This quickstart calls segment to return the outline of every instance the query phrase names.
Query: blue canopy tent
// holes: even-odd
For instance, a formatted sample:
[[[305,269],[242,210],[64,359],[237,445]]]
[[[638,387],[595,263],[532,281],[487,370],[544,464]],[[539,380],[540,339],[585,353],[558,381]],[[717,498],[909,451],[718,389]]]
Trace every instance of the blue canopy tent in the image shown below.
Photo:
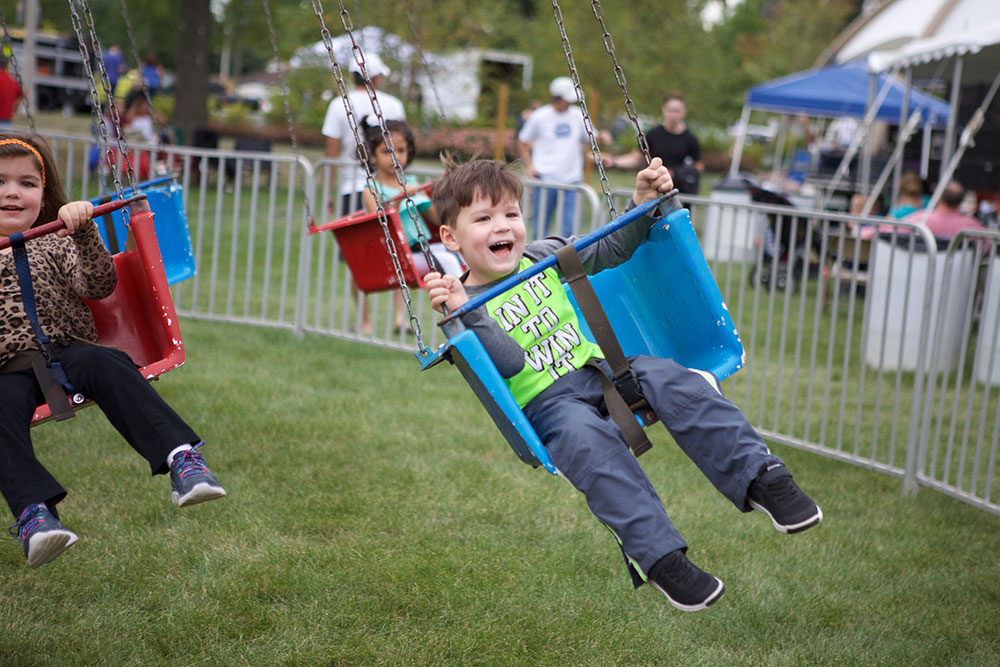
[[[749,88],[746,96],[730,169],[730,177],[736,177],[741,159],[745,132],[752,110],[830,118],[853,117],[904,125],[907,119],[903,115],[904,105],[909,117],[920,111],[919,124],[927,130],[947,127],[950,109],[947,102],[911,87],[892,73],[873,72],[864,59],[797,73]],[[852,158],[849,152],[844,162]],[[871,156],[866,155],[866,166]]]
[[[853,61],[848,63],[797,73],[751,87],[746,96],[746,107],[771,112],[827,117],[865,117],[868,108],[873,75],[875,79],[874,87],[879,95],[888,84],[888,90],[875,115],[875,119],[899,124],[906,88],[905,82],[886,73],[873,74],[864,61]],[[922,124],[943,127],[948,123],[949,104],[938,98],[914,89],[911,93],[908,108],[911,113],[918,109],[922,112]]]

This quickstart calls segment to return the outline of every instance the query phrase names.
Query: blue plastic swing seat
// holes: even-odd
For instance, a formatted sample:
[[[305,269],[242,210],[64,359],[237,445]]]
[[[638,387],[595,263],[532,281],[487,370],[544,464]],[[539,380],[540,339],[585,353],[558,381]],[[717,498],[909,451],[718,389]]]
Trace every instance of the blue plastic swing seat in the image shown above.
[[[147,196],[147,201],[155,216],[156,234],[161,253],[168,284],[172,285],[195,276],[195,261],[184,203],[183,188],[171,177],[167,176],[137,184],[136,189]],[[117,211],[111,214],[114,222],[116,236],[121,244],[127,236],[122,211]],[[123,248],[112,248],[103,221],[99,221],[99,230],[105,244],[113,254]],[[124,193],[125,198],[133,195],[130,187]],[[101,202],[103,198],[99,197],[91,200],[95,205]]]
[[[701,249],[686,209],[679,209],[663,217],[651,228],[648,239],[627,262],[589,277],[626,356],[649,355],[673,359],[685,367],[709,372],[721,381],[743,366],[744,350],[737,331]],[[544,447],[502,379],[476,335],[469,329],[450,337],[436,352],[418,356],[424,369],[448,359],[456,365],[519,458],[532,466],[542,466],[551,473],[558,474]],[[651,202],[627,213],[603,228],[577,241],[574,246],[579,250],[616,229],[649,212],[656,204]],[[542,261],[491,291],[466,304],[458,313],[471,309],[529,277],[542,265],[553,265],[554,257]],[[594,339],[577,307],[581,325],[589,339]]]

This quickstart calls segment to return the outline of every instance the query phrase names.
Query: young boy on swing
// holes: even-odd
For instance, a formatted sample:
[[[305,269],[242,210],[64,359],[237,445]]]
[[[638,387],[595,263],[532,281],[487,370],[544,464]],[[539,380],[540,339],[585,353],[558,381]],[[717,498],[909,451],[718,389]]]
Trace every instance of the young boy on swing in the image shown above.
[[[561,336],[562,342],[574,338],[580,341],[559,358],[543,359],[530,351],[556,332],[579,331],[578,320],[553,267],[463,316],[462,322],[477,334],[559,470],[584,496],[592,512],[617,537],[636,587],[646,581],[664,594],[677,609],[696,612],[714,603],[724,592],[723,582],[695,566],[686,557],[687,545],[670,521],[662,503],[605,406],[600,374],[611,375],[598,347],[581,336]],[[628,358],[646,400],[680,446],[715,487],[741,511],[758,510],[768,515],[776,529],[787,534],[802,531],[820,522],[823,512],[798,486],[780,459],[773,455],[737,407],[701,375],[668,359],[640,356]],[[526,244],[519,179],[502,162],[478,159],[460,166],[452,165],[434,187],[433,198],[441,223],[441,239],[448,249],[463,255],[469,271],[460,278],[431,272],[425,278],[431,303],[439,311],[444,304],[452,311],[506,277],[555,252],[573,239],[552,237]],[[591,274],[626,261],[645,239],[652,220],[646,216],[578,252],[584,267]],[[658,157],[638,173],[629,209],[672,190],[671,176]]]

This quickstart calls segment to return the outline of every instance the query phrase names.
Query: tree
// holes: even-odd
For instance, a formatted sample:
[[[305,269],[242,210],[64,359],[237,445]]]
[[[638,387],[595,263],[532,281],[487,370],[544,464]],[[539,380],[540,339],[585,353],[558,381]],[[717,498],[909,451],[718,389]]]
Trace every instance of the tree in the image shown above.
[[[209,87],[211,33],[213,17],[207,0],[180,0],[180,18],[178,26],[177,73],[175,88],[175,106],[173,122],[179,128],[183,141],[190,142],[195,130],[204,127],[207,121],[207,102]]]

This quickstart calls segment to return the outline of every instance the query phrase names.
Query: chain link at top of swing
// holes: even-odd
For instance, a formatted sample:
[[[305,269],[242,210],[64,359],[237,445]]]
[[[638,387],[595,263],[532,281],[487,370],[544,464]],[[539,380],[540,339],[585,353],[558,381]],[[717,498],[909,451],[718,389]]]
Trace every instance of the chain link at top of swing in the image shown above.
[[[110,78],[104,64],[102,47],[96,31],[96,25],[89,4],[89,0],[77,0],[83,9],[86,22],[91,39],[93,53],[100,73],[102,87],[107,98],[116,136],[119,153],[124,164],[127,178],[133,192],[138,192],[136,175],[129,156],[129,147],[123,131],[123,124],[116,104],[113,98],[113,90],[110,82]]]
[[[152,95],[147,82],[146,77],[142,75],[142,60],[140,56],[127,9],[125,0],[119,0],[121,9],[121,12],[130,45],[137,68],[140,73],[139,79],[143,95],[149,106],[149,111],[151,119],[157,138],[157,153],[162,153],[164,147],[163,134],[163,128],[157,121],[154,109]],[[128,112],[127,107],[124,111]]]
[[[366,145],[360,136],[357,119],[349,99],[348,92],[340,66],[335,56],[331,34],[326,25],[321,0],[311,0],[314,13],[320,23],[322,39],[330,57],[331,67],[335,77],[340,95],[344,103],[347,119],[355,140],[359,159],[366,174],[366,184],[372,191],[375,199],[377,217],[383,232],[394,269],[402,298],[409,314],[410,324],[415,333],[419,354],[426,354],[419,321],[414,314],[411,297],[406,283],[382,198],[377,187],[368,157]],[[350,18],[343,6],[343,2],[339,0],[342,20],[351,37],[355,55],[363,76],[374,111],[378,120],[395,166],[398,167],[395,157],[392,141],[385,128],[385,122],[375,96],[364,62],[364,57],[354,38],[350,25]],[[412,202],[407,194],[406,198],[412,207]]]
[[[599,0],[591,0],[592,11],[602,30],[602,37],[605,48],[613,63],[616,81],[624,97],[626,108],[626,112],[635,130],[638,146],[648,165],[651,160],[650,152],[646,138],[640,127],[635,106],[628,92],[625,74],[617,59],[613,39],[605,23],[602,6]]]
[[[3,43],[4,51],[9,53],[9,57],[19,89],[20,89],[25,99],[25,112],[30,129],[33,135],[36,131],[30,100],[28,98],[28,91],[25,90],[18,63],[13,48],[8,29],[6,18],[1,6],[0,8],[0,24],[2,24],[3,34]]]
[[[423,231],[423,226],[419,224],[420,216],[409,192],[404,172],[396,157],[394,142],[381,110],[371,78],[368,73],[363,50],[356,40],[350,15],[344,6],[343,0],[338,0],[342,24],[352,43],[352,54],[357,64],[382,135],[383,142],[392,161],[395,178],[403,194],[407,213],[414,222],[416,228],[419,247],[429,267],[436,269],[440,268],[429,247],[427,238]],[[411,325],[416,335],[419,350],[424,350],[419,321],[413,310],[411,296],[404,280],[400,280],[400,286],[405,291],[403,298],[406,305]],[[370,166],[366,142],[359,142],[358,156],[366,165],[367,183],[376,199],[380,198]],[[391,238],[387,223],[384,232]],[[345,104],[350,102],[345,96]]]
[[[290,103],[290,94],[285,77],[280,65],[280,55],[274,30],[272,16],[268,0],[261,0],[263,7],[273,57],[278,68],[278,79],[284,106],[285,115],[293,154],[297,164],[300,156]],[[303,199],[307,223],[310,228],[314,226],[314,218],[307,188],[303,188]]]
[[[590,141],[592,154],[600,176],[601,186],[611,218],[618,216],[615,208],[597,139],[586,103],[585,96],[575,64],[570,43],[565,28],[562,12],[557,0],[552,0],[552,8],[554,19],[559,30],[562,45],[584,121],[585,128]]]
[[[136,191],[135,174],[128,157],[128,147],[123,135],[121,121],[117,108],[114,102],[109,79],[101,55],[101,49],[87,0],[78,0],[87,19],[92,45],[95,51],[103,88],[107,99],[112,120],[115,126],[119,151],[126,167],[126,171],[131,188]],[[84,66],[90,86],[90,91],[95,110],[101,110],[100,98],[87,46],[74,0],[68,0],[73,25]],[[117,166],[103,114],[98,111],[97,116],[101,135],[106,152],[106,157],[112,176],[117,198],[124,198],[123,188],[118,176]]]
[[[394,142],[386,124],[371,78],[368,73],[363,50],[356,40],[350,15],[344,6],[343,0],[338,0],[342,23],[352,43],[352,54],[360,70],[364,84],[381,132],[384,144],[392,161],[394,174],[403,193],[407,212],[415,222],[420,219],[415,205],[408,191],[404,172],[396,157]],[[421,229],[421,225],[416,224],[420,248],[428,262],[428,266],[435,266],[435,262],[430,252],[426,237]],[[364,146],[364,154],[359,149],[359,157],[363,156],[368,159],[366,142],[362,142],[359,146]]]

